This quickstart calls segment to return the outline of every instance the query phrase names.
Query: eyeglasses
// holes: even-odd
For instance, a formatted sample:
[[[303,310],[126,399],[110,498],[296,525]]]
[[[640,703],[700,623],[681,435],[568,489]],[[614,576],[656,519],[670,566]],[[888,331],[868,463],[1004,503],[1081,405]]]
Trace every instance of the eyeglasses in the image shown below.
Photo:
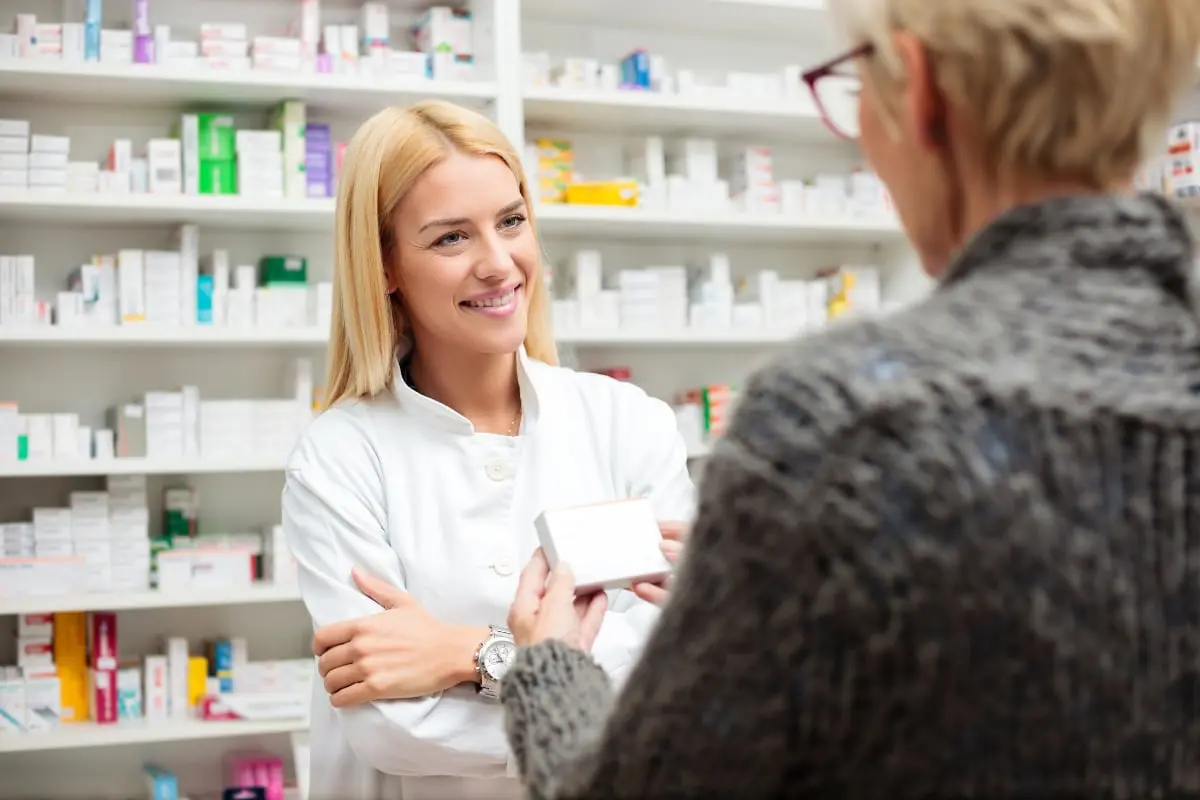
[[[859,138],[858,108],[861,80],[858,74],[858,60],[874,53],[874,45],[867,43],[802,73],[802,78],[809,88],[824,123],[837,137],[853,140]]]

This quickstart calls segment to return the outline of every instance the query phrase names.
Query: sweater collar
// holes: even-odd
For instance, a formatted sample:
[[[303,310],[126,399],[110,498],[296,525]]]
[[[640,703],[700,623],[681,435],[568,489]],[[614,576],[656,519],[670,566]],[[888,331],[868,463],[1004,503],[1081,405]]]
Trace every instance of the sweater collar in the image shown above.
[[[1150,193],[1123,195],[1086,195],[1055,198],[1011,208],[971,238],[941,279],[945,287],[980,271],[1015,271],[1066,265],[1099,270],[1137,269],[1152,276],[1166,291],[1183,299],[1189,299],[1189,283],[1193,262],[1193,240],[1186,220],[1178,208],[1165,197]]]
[[[410,413],[433,426],[455,433],[470,435],[475,433],[473,425],[468,419],[449,407],[418,392],[405,379],[406,370],[403,366],[407,353],[399,353],[397,357],[398,364],[393,381],[393,393],[400,406]],[[522,407],[521,433],[525,434],[531,431],[539,415],[540,406],[539,397],[544,391],[531,360],[523,345],[517,352],[517,374]]]

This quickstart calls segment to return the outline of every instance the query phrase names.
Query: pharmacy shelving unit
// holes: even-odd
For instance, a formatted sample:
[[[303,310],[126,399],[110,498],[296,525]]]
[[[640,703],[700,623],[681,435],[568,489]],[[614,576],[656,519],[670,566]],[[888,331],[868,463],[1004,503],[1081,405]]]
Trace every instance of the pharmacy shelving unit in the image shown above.
[[[469,82],[373,80],[349,76],[190,72],[155,67],[0,60],[0,118],[30,119],[36,132],[71,136],[73,159],[101,159],[112,139],[161,137],[182,110],[229,109],[241,126],[260,127],[269,108],[282,98],[306,100],[310,119],[331,124],[335,140],[346,140],[361,120],[382,106],[438,96],[488,112],[519,147],[543,134],[574,140],[581,169],[600,178],[622,174],[617,154],[635,136],[711,135],[724,145],[765,144],[776,148],[779,171],[798,177],[822,167],[850,168],[854,148],[832,140],[809,103],[709,97],[676,97],[526,85],[521,53],[538,51],[612,61],[638,45],[667,57],[670,66],[712,71],[771,71],[828,54],[830,25],[818,0],[473,0],[479,80]],[[289,359],[308,356],[321,373],[327,336],[324,330],[146,328],[0,330],[0,398],[32,410],[74,412],[97,422],[108,407],[151,389],[194,385],[213,398],[277,396]],[[166,197],[41,194],[0,189],[0,252],[35,254],[40,292],[47,296],[62,286],[68,269],[97,253],[166,247],[172,227],[187,222],[201,226],[201,253],[227,248],[236,263],[250,263],[268,251],[306,255],[314,279],[330,277],[332,200],[279,201],[234,197]],[[692,262],[714,252],[728,253],[736,269],[772,268],[790,276],[835,263],[875,264],[887,270],[889,291],[902,296],[923,289],[894,219],[847,220],[542,205],[536,212],[544,244],[559,272],[577,249],[600,249],[606,269]],[[206,788],[213,767],[231,746],[288,752],[288,734],[306,727],[301,720],[236,723],[175,722],[165,726],[73,726],[42,737],[0,736],[0,795],[106,799],[140,794],[140,766],[150,758],[176,770],[185,789]],[[216,634],[248,636],[255,658],[283,658],[305,653],[310,627],[294,587],[256,587],[249,590],[173,595],[145,592],[13,598],[0,594],[0,663],[8,659],[13,614],[36,610],[116,610],[124,655],[150,652],[167,633],[198,640]],[[237,459],[125,459],[109,462],[0,465],[0,520],[16,519],[34,505],[59,505],[69,489],[98,487],[106,474],[147,474],[153,490],[181,479],[200,490],[202,525],[217,530],[246,530],[277,520],[283,460],[250,455]],[[661,398],[700,384],[739,382],[758,361],[786,346],[789,336],[773,331],[687,331],[624,328],[613,331],[558,331],[564,360],[588,368],[629,367],[635,380]],[[196,0],[188,3],[151,3],[152,19],[189,39],[201,21],[244,22],[256,33],[279,34],[290,20],[294,3]],[[19,0],[4,7],[55,21],[65,8],[59,0]],[[322,13],[335,23],[354,20],[358,0],[322,0]],[[125,26],[121,4],[107,3],[105,27]],[[392,0],[393,13],[400,17],[429,2]]]

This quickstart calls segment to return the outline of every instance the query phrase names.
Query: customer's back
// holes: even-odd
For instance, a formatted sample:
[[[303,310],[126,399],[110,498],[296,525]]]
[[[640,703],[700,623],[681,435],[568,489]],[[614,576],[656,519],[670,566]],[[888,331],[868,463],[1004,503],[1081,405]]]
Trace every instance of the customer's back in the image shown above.
[[[861,796],[911,797],[922,791],[1001,793],[987,796],[1061,797],[1070,792],[1149,798],[1153,789],[1200,787],[1200,332],[1187,279],[1191,266],[1190,240],[1179,216],[1161,199],[1071,198],[1008,212],[1018,236],[994,228],[972,243],[931,300],[879,322],[854,325],[809,341],[778,361],[753,383],[728,455],[707,480],[721,485],[723,470],[770,469],[802,490],[790,531],[793,543],[765,540],[764,558],[793,565],[792,626],[808,638],[793,665],[804,678],[803,727],[820,725],[823,709],[838,707],[839,739],[824,725],[811,757],[856,765],[841,780],[813,785]]]

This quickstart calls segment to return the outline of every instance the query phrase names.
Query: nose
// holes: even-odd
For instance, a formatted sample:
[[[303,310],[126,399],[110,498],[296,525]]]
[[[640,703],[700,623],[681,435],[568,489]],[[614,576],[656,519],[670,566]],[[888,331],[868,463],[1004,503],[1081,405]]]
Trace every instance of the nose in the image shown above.
[[[499,282],[510,278],[517,269],[511,248],[514,244],[494,231],[490,231],[484,234],[480,239],[478,256],[475,262],[475,273],[477,278],[483,281]]]

